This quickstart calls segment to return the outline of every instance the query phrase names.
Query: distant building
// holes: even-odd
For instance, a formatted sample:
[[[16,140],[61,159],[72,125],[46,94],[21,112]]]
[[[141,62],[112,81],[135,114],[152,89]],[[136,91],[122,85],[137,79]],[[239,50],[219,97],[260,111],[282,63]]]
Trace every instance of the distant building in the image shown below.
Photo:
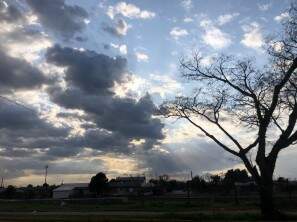
[[[57,188],[53,190],[53,198],[56,199],[74,198],[87,197],[91,195],[91,194],[89,191],[88,183],[66,183],[68,184],[63,184]]]
[[[114,195],[136,195],[140,194],[140,193],[145,186],[146,182],[146,178],[144,177],[117,177],[117,178],[110,181],[109,183],[109,187],[111,190],[111,194]]]

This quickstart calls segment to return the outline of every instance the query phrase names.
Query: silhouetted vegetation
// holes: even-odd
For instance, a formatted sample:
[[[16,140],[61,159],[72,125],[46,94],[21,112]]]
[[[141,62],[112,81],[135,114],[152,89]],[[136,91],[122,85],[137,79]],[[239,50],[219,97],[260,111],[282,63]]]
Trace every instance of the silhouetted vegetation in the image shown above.
[[[59,186],[54,185],[43,186],[37,185],[39,186],[34,186],[30,184],[28,186],[24,187],[20,187],[18,188],[14,186],[10,185],[3,189],[1,193],[0,191],[0,198],[7,199],[40,199],[51,198],[52,196],[52,191]]]
[[[108,179],[104,173],[101,172],[91,178],[91,180],[89,184],[89,190],[92,192],[96,193],[98,195],[102,194],[107,190],[108,186]]]

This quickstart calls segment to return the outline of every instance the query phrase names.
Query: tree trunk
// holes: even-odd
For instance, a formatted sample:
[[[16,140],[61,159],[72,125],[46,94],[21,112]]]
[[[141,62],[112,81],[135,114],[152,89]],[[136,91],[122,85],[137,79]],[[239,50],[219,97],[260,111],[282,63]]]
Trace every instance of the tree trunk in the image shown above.
[[[260,194],[260,201],[261,213],[264,218],[267,218],[273,215],[275,210],[274,202],[273,197],[273,187],[272,182],[264,181],[260,184],[259,190]]]
[[[284,215],[279,212],[275,207],[273,195],[273,182],[272,178],[270,179],[262,179],[259,189],[260,196],[260,200],[261,214],[263,218],[263,219],[270,220],[275,220],[284,219]]]

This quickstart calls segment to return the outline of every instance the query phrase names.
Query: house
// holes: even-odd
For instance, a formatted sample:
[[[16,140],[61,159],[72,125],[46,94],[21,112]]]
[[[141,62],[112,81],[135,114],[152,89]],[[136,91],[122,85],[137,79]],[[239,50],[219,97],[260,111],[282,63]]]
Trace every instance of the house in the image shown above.
[[[110,181],[109,183],[109,187],[112,195],[138,195],[142,192],[144,187],[145,187],[146,182],[146,178],[144,177],[117,177],[117,178]]]
[[[91,194],[89,190],[88,183],[65,183],[67,184],[63,184],[57,188],[53,190],[53,198],[56,199],[74,198],[89,197]]]

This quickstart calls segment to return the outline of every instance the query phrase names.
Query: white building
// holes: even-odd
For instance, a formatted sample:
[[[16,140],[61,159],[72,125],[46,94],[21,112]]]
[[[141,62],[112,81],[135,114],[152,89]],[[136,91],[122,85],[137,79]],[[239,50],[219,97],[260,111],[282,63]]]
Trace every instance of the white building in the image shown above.
[[[86,183],[66,183],[68,184],[63,184],[57,188],[53,190],[53,198],[56,199],[74,198],[77,197],[84,197],[90,194],[88,186],[90,184]]]

